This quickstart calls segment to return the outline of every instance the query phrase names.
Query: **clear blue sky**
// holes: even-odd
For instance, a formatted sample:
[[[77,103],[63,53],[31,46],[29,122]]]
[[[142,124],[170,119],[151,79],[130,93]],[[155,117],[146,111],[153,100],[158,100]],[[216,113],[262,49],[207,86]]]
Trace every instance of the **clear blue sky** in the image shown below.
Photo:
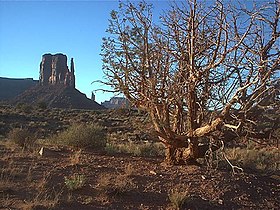
[[[76,88],[90,97],[92,90],[100,88],[98,84],[91,85],[91,82],[103,78],[101,56],[100,57],[102,37],[106,36],[105,30],[107,29],[111,10],[118,8],[118,0],[104,1],[91,0],[87,1],[6,1],[0,0],[0,77],[23,78],[39,79],[39,65],[41,60],[41,56],[46,53],[65,53],[68,57],[68,67],[71,56],[74,58],[76,74]],[[96,101],[101,102],[110,98],[113,94],[106,94],[102,92],[96,92]],[[160,11],[169,4],[165,1],[159,1],[153,1],[155,10]]]
[[[66,1],[62,0],[52,1],[38,1],[32,0],[28,1],[4,0],[0,0],[0,77],[23,78],[39,79],[39,65],[41,60],[41,56],[46,53],[65,53],[68,57],[68,66],[70,66],[69,61],[72,56],[74,58],[76,74],[76,88],[90,97],[92,90],[100,88],[98,84],[91,85],[91,81],[98,80],[103,79],[101,56],[99,55],[101,51],[102,37],[106,36],[105,29],[106,31],[111,10],[118,8],[118,0],[108,0]],[[154,12],[158,14],[163,10],[168,8],[169,2],[166,0],[151,0],[154,6]],[[113,94],[106,94],[102,92],[96,92],[96,101],[101,102],[110,98]],[[206,1],[210,4],[212,0]],[[247,3],[253,0],[246,0]]]

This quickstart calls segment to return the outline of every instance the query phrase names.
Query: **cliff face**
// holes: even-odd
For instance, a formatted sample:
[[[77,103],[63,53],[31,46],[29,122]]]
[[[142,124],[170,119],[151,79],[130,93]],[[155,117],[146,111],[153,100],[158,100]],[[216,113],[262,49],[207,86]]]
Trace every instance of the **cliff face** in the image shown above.
[[[67,56],[59,53],[54,55],[50,54],[45,54],[42,56],[42,60],[40,64],[40,69],[39,84],[42,85],[48,85],[53,84],[51,85],[59,84],[63,84],[67,86],[75,88],[74,62],[72,57],[71,62],[71,64],[70,71],[67,65]]]

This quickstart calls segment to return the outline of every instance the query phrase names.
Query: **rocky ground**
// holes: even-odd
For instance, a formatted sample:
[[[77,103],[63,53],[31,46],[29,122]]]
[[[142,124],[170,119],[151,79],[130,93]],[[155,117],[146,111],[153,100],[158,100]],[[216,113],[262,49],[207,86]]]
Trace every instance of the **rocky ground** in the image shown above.
[[[69,147],[49,144],[39,144],[31,150],[24,151],[6,138],[7,131],[15,127],[25,126],[37,132],[38,139],[45,138],[68,127],[73,122],[96,121],[103,125],[113,138],[119,141],[146,141],[154,138],[151,134],[147,136],[143,124],[147,124],[145,115],[135,112],[132,117],[127,112],[115,111],[98,112],[67,110],[38,110],[33,107],[32,112],[25,110],[20,110],[10,107],[1,107],[0,116],[1,131],[0,152],[0,209],[113,209],[280,209],[280,174],[263,174],[244,168],[244,172],[233,174],[231,168],[226,165],[217,169],[209,169],[205,165],[197,166],[167,166],[162,164],[163,156],[148,157],[144,156],[136,156],[129,154],[109,153],[105,151],[97,151],[86,149],[81,150]],[[43,155],[38,154],[43,145]]]

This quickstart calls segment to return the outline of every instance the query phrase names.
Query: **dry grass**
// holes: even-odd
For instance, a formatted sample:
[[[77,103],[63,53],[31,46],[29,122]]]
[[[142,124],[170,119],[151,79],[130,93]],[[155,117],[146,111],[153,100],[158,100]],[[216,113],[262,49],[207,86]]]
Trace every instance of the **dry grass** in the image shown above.
[[[81,154],[82,150],[80,149],[77,151],[76,151],[69,157],[70,165],[78,165],[81,161]]]
[[[20,157],[16,154],[11,154],[7,157],[1,159],[2,162],[0,170],[0,190],[3,194],[2,203],[3,201],[3,207],[13,205],[9,202],[14,201],[9,197],[12,196],[13,198],[13,193],[25,186],[25,189],[33,189],[27,198],[23,200],[21,205],[21,209],[27,210],[36,209],[50,209],[54,207],[59,203],[61,192],[56,192],[47,188],[47,184],[49,180],[50,174],[49,172],[45,173],[41,179],[35,181],[33,176],[34,170],[34,161],[29,165],[21,165],[14,160],[19,158],[22,159],[29,157],[27,153],[20,153]]]
[[[129,164],[126,165],[124,169],[124,175],[126,175],[128,177],[135,175],[135,170],[133,165],[129,163]]]
[[[250,147],[244,148],[236,147],[238,148],[234,148],[228,149],[226,150],[226,154],[229,159],[230,160],[236,164],[242,166],[240,167],[249,168],[255,170],[261,171],[266,173],[269,172],[279,171],[280,169],[280,156],[279,149],[275,148],[260,148]]]
[[[26,129],[19,128],[15,128],[11,130],[8,135],[8,139],[13,142],[19,146],[23,148],[23,150],[30,149],[32,149],[35,145],[36,139],[35,134]]]
[[[127,175],[129,174],[119,174],[117,175],[111,174],[105,173],[107,174],[101,174],[98,179],[97,190],[98,188],[100,192],[106,195],[113,196],[118,196],[123,195],[137,189],[137,187],[132,178]]]
[[[186,201],[188,197],[188,191],[183,188],[185,187],[180,186],[176,186],[176,187],[170,190],[168,194],[168,197],[170,201],[173,208],[178,210],[182,209],[182,207]]]

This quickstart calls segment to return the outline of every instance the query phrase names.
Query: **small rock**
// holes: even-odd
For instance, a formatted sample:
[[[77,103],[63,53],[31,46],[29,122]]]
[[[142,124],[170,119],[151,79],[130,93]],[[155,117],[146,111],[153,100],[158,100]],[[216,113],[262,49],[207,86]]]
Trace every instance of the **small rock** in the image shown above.
[[[154,171],[152,170],[151,169],[150,174],[155,175],[156,175],[158,174]]]
[[[42,147],[39,152],[39,155],[42,156],[46,157],[47,156],[55,156],[56,152],[48,148]]]

